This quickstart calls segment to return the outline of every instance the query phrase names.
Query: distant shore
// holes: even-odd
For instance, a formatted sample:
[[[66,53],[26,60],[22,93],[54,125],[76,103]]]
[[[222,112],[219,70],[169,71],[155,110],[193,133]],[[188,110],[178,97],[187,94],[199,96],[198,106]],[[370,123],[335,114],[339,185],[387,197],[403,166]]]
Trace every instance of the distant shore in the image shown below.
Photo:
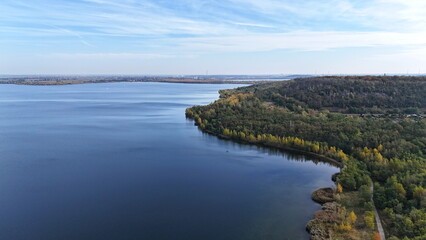
[[[206,84],[253,84],[263,82],[271,82],[269,81],[251,81],[217,80],[211,79],[213,80],[204,79],[200,80],[194,79],[162,79],[140,80],[31,80],[22,79],[18,80],[4,80],[0,81],[0,84],[5,84],[28,85],[41,85],[39,86],[48,85],[73,85],[77,84],[100,83],[108,83],[131,82],[154,82],[175,83],[183,83]]]
[[[68,85],[92,83],[105,83],[128,82],[153,82],[176,83],[212,84],[250,84],[267,83],[275,81],[292,79],[296,77],[303,77],[306,75],[261,75],[257,76],[245,75],[223,75],[201,76],[134,76],[128,75],[118,76],[98,75],[100,76],[90,75],[72,75],[68,76],[62,75],[21,75],[23,76],[15,75],[0,75],[0,84],[32,85]]]

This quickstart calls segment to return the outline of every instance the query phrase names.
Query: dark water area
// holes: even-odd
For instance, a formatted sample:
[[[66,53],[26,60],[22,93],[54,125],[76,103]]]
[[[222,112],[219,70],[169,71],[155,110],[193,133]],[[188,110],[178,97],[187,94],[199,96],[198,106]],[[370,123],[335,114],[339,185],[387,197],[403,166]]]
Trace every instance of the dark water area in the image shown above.
[[[315,163],[308,157],[288,154],[222,140],[199,131],[190,120],[185,119],[184,110],[189,106],[209,103],[217,98],[219,89],[233,88],[237,85],[229,85],[150,83],[111,83],[58,86],[34,86],[0,85],[0,239],[28,240],[87,239],[93,240],[124,239],[173,240],[308,239],[305,224],[320,207],[309,199],[311,192],[318,188],[332,185],[330,178],[338,169],[325,163]]]

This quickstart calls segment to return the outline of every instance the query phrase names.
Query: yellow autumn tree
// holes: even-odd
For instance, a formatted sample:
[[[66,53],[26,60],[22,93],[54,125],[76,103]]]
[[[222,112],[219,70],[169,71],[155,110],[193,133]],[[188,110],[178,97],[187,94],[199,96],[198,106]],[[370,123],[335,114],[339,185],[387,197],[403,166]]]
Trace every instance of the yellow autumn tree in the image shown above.
[[[314,144],[313,147],[313,151],[317,153],[319,152],[320,148],[321,147],[317,144]]]
[[[352,225],[351,227],[350,223],[341,223],[338,228],[340,231],[344,232],[352,230]]]
[[[338,193],[342,193],[343,189],[343,188],[339,182],[337,186],[337,191]]]
[[[384,160],[382,154],[378,152],[375,152],[374,157],[376,162],[381,163],[383,163]]]
[[[228,129],[226,128],[223,130],[223,134],[227,136],[231,135],[231,131]]]
[[[406,191],[401,183],[397,183],[397,182],[393,184],[394,188],[399,195],[405,197],[406,193]]]
[[[252,134],[250,134],[248,139],[249,139],[250,142],[255,142],[256,141],[256,137]]]
[[[347,155],[341,150],[338,150],[337,153],[338,158],[344,161],[347,161],[348,159]]]
[[[349,220],[351,224],[354,224],[356,222],[357,218],[356,213],[355,215],[354,211],[351,211],[348,217]]]
[[[425,195],[426,197],[426,189],[422,188],[424,187],[418,186],[414,188],[413,195],[414,199],[419,200],[417,201],[421,201],[421,200]]]
[[[294,145],[300,146],[301,144],[301,140],[300,139],[296,137],[294,140]]]

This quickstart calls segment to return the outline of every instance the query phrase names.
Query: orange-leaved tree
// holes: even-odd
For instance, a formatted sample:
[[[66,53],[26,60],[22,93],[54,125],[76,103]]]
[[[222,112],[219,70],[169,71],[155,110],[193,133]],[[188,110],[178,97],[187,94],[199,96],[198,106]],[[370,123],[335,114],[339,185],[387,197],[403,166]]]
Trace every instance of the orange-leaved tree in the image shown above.
[[[381,240],[380,234],[377,232],[373,235],[372,240]]]

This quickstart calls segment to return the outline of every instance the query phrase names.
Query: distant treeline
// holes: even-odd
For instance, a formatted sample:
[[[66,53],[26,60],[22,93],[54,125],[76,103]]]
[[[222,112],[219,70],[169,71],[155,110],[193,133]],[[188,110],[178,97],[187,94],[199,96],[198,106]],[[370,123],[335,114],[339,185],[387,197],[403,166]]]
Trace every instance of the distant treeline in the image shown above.
[[[426,77],[411,77],[391,76],[387,77],[371,76],[364,76],[352,77],[346,76],[344,77],[330,77],[304,78],[293,81],[277,82],[272,84],[256,86],[238,90],[241,92],[249,91],[257,98],[263,101],[270,101],[279,106],[283,106],[291,109],[296,106],[306,107],[318,110],[321,109],[329,109],[346,113],[403,113],[412,114],[426,111]]]
[[[215,84],[253,84],[261,82],[269,82],[277,80],[290,79],[295,78],[295,75],[267,75],[261,76],[239,75],[205,75],[171,76],[155,76],[133,75],[68,75],[48,75],[10,76],[0,76],[0,84],[38,85],[66,85],[73,84],[96,83],[131,82],[157,82],[180,83]]]
[[[231,139],[281,148],[292,148],[323,155],[338,160],[343,164],[342,172],[336,180],[345,190],[367,189],[371,178],[375,184],[374,199],[377,206],[382,212],[387,233],[395,239],[426,239],[426,120],[422,114],[426,108],[426,78],[414,77],[332,77],[308,78],[258,85],[230,90],[221,91],[221,98],[212,104],[205,106],[197,106],[187,109],[186,115],[195,120],[200,129]],[[395,115],[378,114],[374,117],[362,117],[372,113],[399,113]],[[355,112],[359,114],[346,114]]]

